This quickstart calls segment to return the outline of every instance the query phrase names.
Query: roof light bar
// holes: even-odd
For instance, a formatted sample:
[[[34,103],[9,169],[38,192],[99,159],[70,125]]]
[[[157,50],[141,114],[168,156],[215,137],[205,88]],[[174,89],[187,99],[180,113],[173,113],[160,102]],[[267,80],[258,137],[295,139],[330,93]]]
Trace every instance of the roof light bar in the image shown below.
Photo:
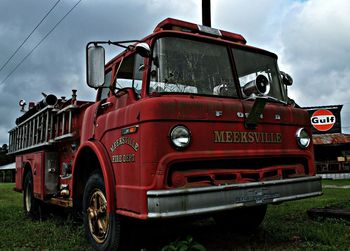
[[[213,35],[222,37],[221,31],[218,29],[217,29],[210,27],[202,25],[197,25],[199,31],[201,31],[201,32]]]
[[[196,24],[171,18],[167,18],[161,22],[157,25],[154,31],[155,32],[163,30],[177,30],[185,32],[199,33],[216,37],[220,37],[231,41],[243,44],[247,44],[245,39],[242,35],[230,32],[224,31],[210,27]]]

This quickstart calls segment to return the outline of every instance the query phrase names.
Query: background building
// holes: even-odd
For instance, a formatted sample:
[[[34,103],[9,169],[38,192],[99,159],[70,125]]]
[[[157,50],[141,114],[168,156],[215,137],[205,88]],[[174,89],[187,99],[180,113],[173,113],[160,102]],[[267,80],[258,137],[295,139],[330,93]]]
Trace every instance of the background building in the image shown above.
[[[15,182],[15,162],[12,163],[0,166],[0,182]]]
[[[7,155],[8,149],[8,148],[7,144],[3,144],[1,148],[0,146],[0,182],[15,182],[15,165],[14,160],[15,162],[14,156],[11,156]]]
[[[312,126],[314,150],[317,173],[350,172],[350,134],[343,134],[341,130],[341,110],[344,105],[332,105],[332,106],[304,107],[309,113]]]

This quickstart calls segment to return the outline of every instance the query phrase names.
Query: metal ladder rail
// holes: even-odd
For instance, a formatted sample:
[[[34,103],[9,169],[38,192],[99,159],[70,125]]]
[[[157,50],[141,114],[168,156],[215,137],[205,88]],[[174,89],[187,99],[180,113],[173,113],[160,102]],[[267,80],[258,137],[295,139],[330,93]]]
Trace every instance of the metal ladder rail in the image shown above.
[[[13,136],[14,134],[12,129],[10,132],[9,130],[9,152],[12,152],[13,148]]]
[[[21,149],[22,148],[23,136],[23,127],[19,127],[19,136],[20,134],[19,143],[19,148]]]
[[[29,118],[18,125],[13,129],[9,131],[10,136],[9,139],[10,145],[9,149],[9,153],[13,153],[28,150],[32,148],[38,147],[51,144],[54,142],[53,139],[54,132],[53,128],[54,124],[54,115],[53,106],[47,106]]]
[[[49,129],[50,127],[49,139],[47,139],[51,142],[54,142],[54,138],[53,140],[54,136],[54,112],[52,111],[50,115],[50,122]]]
[[[57,112],[56,119],[57,117],[56,126],[56,132],[58,133],[55,138],[57,141],[69,138],[73,138],[74,134],[72,130],[73,115],[73,111],[78,107],[76,105],[72,104],[71,104]],[[68,118],[67,120],[67,116],[68,114]]]
[[[22,148],[25,148],[26,147],[27,131],[26,123],[22,126],[23,130],[22,128],[23,132],[22,144]]]

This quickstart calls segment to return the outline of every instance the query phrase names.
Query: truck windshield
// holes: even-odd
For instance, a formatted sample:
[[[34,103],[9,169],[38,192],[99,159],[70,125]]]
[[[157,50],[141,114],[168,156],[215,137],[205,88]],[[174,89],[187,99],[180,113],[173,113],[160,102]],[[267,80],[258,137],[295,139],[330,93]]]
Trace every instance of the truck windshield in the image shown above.
[[[227,47],[219,45],[196,41],[187,39],[172,37],[165,37],[157,40],[153,49],[150,84],[149,89],[149,93],[155,92],[164,93],[186,93],[204,95],[213,95],[231,97],[237,97],[237,93],[234,81],[232,68],[230,62]]]
[[[238,76],[240,85],[242,89],[249,83],[257,78],[257,76],[262,75],[268,79],[270,86],[268,90],[265,94],[269,96],[277,99],[283,101],[285,100],[285,94],[278,76],[277,58],[263,54],[245,50],[244,49],[232,48],[233,53]],[[243,97],[247,98],[243,92]]]

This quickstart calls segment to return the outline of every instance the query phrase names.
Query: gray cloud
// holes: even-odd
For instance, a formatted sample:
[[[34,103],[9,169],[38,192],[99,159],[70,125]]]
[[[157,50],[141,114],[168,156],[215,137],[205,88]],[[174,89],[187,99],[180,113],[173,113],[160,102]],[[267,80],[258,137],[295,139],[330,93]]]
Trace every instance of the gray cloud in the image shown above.
[[[58,96],[69,96],[72,89],[78,89],[78,97],[87,100],[94,100],[96,92],[85,85],[85,47],[87,42],[93,40],[114,40],[137,39],[142,38],[152,31],[155,25],[163,19],[169,16],[173,16],[191,21],[198,22],[200,13],[197,1],[161,1],[157,0],[145,1],[130,0],[116,1],[99,1],[83,0],[80,4],[33,53],[4,84],[0,85],[0,98],[1,102],[0,113],[0,142],[8,142],[7,131],[13,127],[15,119],[20,115],[18,104],[19,99],[23,98],[29,101],[38,101],[42,99],[41,92],[52,93]],[[5,0],[1,2],[0,15],[0,65],[4,63],[56,1],[38,0]],[[62,0],[8,65],[0,74],[1,82],[13,68],[47,33],[56,23],[77,1],[67,1]],[[121,50],[115,48],[107,48],[107,54],[110,58]]]
[[[350,94],[349,84],[350,82],[350,68],[347,63],[350,57],[350,34],[347,32],[350,27],[350,17],[348,14],[350,7],[350,2],[341,0],[329,1],[314,0],[303,3],[296,4],[291,6],[284,22],[286,27],[283,31],[281,37],[281,43],[283,47],[284,62],[288,65],[294,76],[296,84],[293,88],[297,90],[295,99],[302,105],[309,106],[314,105],[345,104],[342,113],[344,132],[350,132],[346,127],[350,126],[349,108],[349,103],[348,98]]]

